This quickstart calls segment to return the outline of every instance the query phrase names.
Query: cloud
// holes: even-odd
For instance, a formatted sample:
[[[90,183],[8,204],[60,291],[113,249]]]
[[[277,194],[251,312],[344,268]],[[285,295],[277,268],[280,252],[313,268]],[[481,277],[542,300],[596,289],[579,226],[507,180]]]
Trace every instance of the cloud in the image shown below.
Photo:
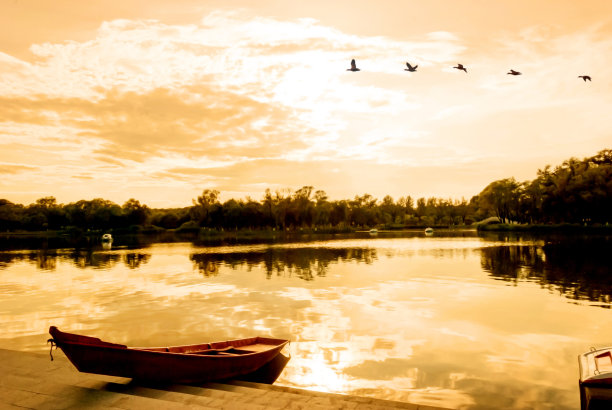
[[[171,152],[180,153],[188,158],[232,159],[255,156],[278,156],[295,148],[303,148],[300,138],[309,130],[292,113],[280,106],[258,102],[248,97],[199,85],[181,94],[165,89],[156,89],[144,94],[111,90],[95,101],[78,98],[0,98],[5,109],[0,115],[0,121],[11,121],[23,124],[67,126],[77,129],[80,138],[101,140],[103,145],[94,152],[139,161],[151,155],[164,155]]]
[[[27,63],[21,60],[3,52],[0,52],[0,68],[4,71],[11,69],[25,69],[28,65]]]
[[[22,165],[4,164],[0,164],[0,174],[6,174],[10,175],[28,171],[36,170],[38,168],[29,166]]]
[[[340,68],[358,48],[373,60],[412,45],[383,38],[367,38],[346,34],[308,19],[281,21],[268,18],[247,19],[239,14],[214,12],[204,18],[199,25],[169,25],[153,20],[116,20],[103,23],[94,39],[82,42],[32,44],[31,50],[37,58],[33,64],[22,64],[22,70],[2,70],[0,75],[14,85],[2,93],[4,112],[0,114],[0,121],[42,126],[72,127],[80,140],[96,140],[94,153],[139,162],[150,156],[178,153],[185,158],[232,161],[265,157],[297,157],[307,155],[322,146],[337,152],[342,149],[329,144],[346,124],[338,115],[344,112],[387,113],[398,107],[414,106],[402,93],[383,86],[365,86],[347,82],[344,68]],[[448,36],[433,35],[432,53]],[[13,69],[19,60],[3,54]],[[383,61],[375,70],[382,72],[391,69]],[[423,48],[423,43],[415,43],[414,47]]]

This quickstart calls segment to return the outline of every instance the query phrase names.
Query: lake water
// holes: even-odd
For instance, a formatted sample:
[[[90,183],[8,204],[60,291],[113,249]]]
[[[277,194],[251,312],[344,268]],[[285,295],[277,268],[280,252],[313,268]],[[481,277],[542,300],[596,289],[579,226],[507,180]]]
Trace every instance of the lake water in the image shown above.
[[[45,241],[26,251],[12,239],[0,240],[0,266],[0,348],[46,352],[49,325],[132,346],[173,345],[260,335],[289,338],[291,359],[276,384],[315,390],[353,394],[456,408],[500,408],[575,409],[579,407],[577,355],[593,346],[612,345],[611,307],[612,281],[610,262],[612,239],[608,236],[561,237],[479,236],[474,232],[424,234],[420,232],[387,234],[382,232],[374,236],[365,233],[331,239],[280,243],[212,246],[189,241],[160,243],[117,238],[109,250],[99,245],[81,248],[60,248]]]

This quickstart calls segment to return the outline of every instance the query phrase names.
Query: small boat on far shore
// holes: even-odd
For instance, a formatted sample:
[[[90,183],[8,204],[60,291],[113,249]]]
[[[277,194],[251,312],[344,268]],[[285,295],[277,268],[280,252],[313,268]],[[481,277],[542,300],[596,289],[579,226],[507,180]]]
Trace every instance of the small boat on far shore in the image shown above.
[[[584,410],[595,408],[612,408],[612,346],[598,349],[591,348],[591,350],[578,356],[579,366],[579,387],[580,393],[581,409]]]
[[[428,227],[424,230],[425,234],[433,234],[434,232],[433,228],[429,227]]]
[[[289,342],[288,340],[262,337],[255,337],[218,342],[179,346],[143,348],[131,348],[121,344],[105,342],[97,338],[59,331],[57,327],[51,325],[49,332],[53,338],[48,341],[59,347],[78,370],[83,372],[130,378],[141,381],[157,383],[199,383],[236,378],[252,374],[274,360]]]

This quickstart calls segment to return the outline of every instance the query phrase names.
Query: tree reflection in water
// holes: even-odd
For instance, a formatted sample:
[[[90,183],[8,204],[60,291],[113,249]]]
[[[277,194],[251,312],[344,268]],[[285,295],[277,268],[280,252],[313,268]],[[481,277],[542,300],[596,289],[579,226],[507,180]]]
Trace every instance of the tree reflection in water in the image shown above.
[[[81,250],[75,249],[73,253],[69,257],[77,267],[82,268],[92,267],[97,268],[110,268],[120,261],[120,255],[116,254],[102,253],[98,253],[94,252],[90,249],[86,250]],[[60,255],[65,258],[65,255]]]
[[[249,270],[256,266],[264,266],[268,280],[274,275],[281,276],[294,276],[307,281],[311,281],[318,277],[325,277],[331,263],[354,261],[370,264],[377,259],[376,249],[362,248],[345,248],[341,249],[331,248],[292,248],[272,247],[260,252],[207,253],[195,253],[190,255],[190,259],[198,270],[205,276],[212,276],[218,274],[218,267],[222,264],[235,269],[245,267]]]
[[[88,268],[107,269],[111,268],[120,262],[122,262],[131,269],[135,269],[148,262],[151,258],[151,254],[131,252],[123,254],[94,252],[92,249],[73,249],[68,251],[56,250],[43,249],[36,251],[15,252],[5,253],[0,253],[0,269],[8,268],[12,264],[24,261],[30,263],[35,264],[38,269],[51,271],[56,270],[59,261],[69,261],[75,266],[82,269]]]
[[[190,260],[194,262],[194,266],[204,277],[216,276],[219,272],[219,262],[210,259],[207,254],[190,254]]]
[[[254,252],[250,251],[226,253],[195,253],[190,255],[190,259],[198,271],[206,277],[218,275],[220,264],[236,269],[246,266],[247,270],[259,265],[264,266],[268,279],[274,275],[281,276],[287,275],[310,281],[318,277],[326,276],[330,264],[346,261],[354,261],[370,264],[377,259],[376,249],[362,248],[294,248],[272,247],[260,252]],[[82,249],[76,248],[70,250],[42,249],[35,251],[11,252],[4,253],[0,252],[0,269],[6,269],[9,265],[23,261],[37,265],[37,269],[54,271],[60,261],[69,261],[75,266],[82,269],[89,268],[108,269],[122,262],[131,269],[136,269],[149,262],[152,254],[141,252],[116,253],[98,252],[92,249]]]
[[[131,269],[135,269],[139,268],[142,264],[146,264],[150,260],[151,256],[150,254],[140,253],[128,253],[124,255],[124,263]]]
[[[557,291],[569,298],[576,300],[585,300],[596,302],[602,307],[610,308],[612,300],[612,277],[610,273],[609,257],[612,253],[612,239],[605,237],[601,238],[580,238],[570,241],[552,241],[542,245],[515,245],[487,247],[482,249],[481,265],[484,270],[490,273],[493,278],[511,282],[517,284],[522,281],[533,281],[552,291]]]

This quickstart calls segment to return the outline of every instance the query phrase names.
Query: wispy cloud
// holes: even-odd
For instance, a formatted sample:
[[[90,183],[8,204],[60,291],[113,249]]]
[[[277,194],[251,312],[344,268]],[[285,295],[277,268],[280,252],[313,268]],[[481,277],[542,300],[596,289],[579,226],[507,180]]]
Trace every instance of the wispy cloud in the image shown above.
[[[0,164],[0,174],[8,174],[8,175],[20,173],[21,172],[37,170],[36,169],[35,167],[26,166],[22,165],[4,164]]]

